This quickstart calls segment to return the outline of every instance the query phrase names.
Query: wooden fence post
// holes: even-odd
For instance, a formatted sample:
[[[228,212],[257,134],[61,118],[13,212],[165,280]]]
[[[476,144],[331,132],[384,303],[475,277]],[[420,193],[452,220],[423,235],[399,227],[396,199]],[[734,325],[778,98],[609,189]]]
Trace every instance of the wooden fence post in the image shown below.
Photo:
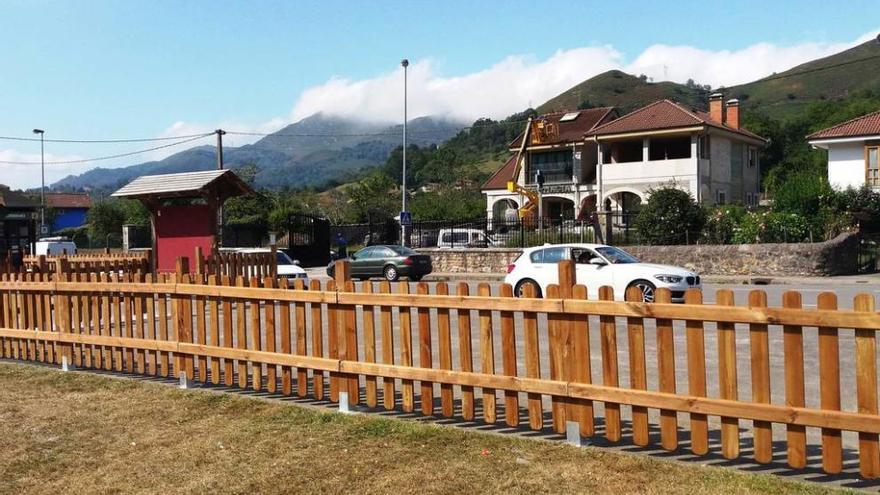
[[[338,305],[334,305],[337,313],[336,320],[337,329],[335,333],[336,341],[336,358],[340,360],[358,361],[357,330],[354,307],[348,308],[343,308]],[[335,262],[334,269],[335,288],[337,292],[348,291],[353,291],[350,262],[346,260]],[[350,404],[355,405],[359,403],[359,381],[357,375],[337,375],[339,379],[338,383],[339,391],[348,391],[348,399]]]
[[[551,321],[556,320],[549,328],[550,335],[551,363],[551,379],[569,382],[576,381],[572,333],[572,321],[567,316],[554,315]],[[580,421],[581,408],[575,406],[570,399],[559,397],[552,398],[553,406],[554,431],[561,434],[566,432],[566,421]],[[563,299],[573,299],[573,288],[576,283],[576,274],[573,260],[563,260],[558,263],[558,298]]]

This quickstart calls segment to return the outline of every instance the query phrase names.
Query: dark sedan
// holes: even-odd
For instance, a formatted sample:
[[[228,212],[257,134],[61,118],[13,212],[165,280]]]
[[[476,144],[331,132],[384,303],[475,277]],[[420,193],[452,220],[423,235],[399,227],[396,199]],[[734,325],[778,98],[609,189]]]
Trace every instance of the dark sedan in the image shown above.
[[[367,279],[373,277],[383,277],[390,281],[395,281],[402,277],[407,277],[411,280],[418,281],[425,275],[431,273],[432,265],[430,256],[418,253],[410,248],[398,245],[376,245],[366,247],[346,258],[350,263],[352,279]],[[334,277],[335,260],[327,268],[328,275]]]

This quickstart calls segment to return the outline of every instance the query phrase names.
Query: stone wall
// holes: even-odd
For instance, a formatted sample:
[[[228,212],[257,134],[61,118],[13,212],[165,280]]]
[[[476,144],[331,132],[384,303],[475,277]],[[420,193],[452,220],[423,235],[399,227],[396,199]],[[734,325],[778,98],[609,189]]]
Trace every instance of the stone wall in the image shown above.
[[[643,261],[647,262],[680,266],[704,275],[796,276],[824,276],[852,274],[856,272],[859,241],[859,234],[847,233],[827,242],[795,244],[709,245],[675,246],[630,246],[623,248]],[[518,249],[432,249],[418,250],[432,256],[435,273],[506,273],[506,267],[521,253]]]

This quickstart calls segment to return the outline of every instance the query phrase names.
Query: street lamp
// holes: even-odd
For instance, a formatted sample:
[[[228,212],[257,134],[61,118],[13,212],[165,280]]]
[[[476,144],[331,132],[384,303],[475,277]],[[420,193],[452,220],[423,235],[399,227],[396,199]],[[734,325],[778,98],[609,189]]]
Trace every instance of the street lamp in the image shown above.
[[[408,59],[403,59],[400,64],[404,69],[404,107],[403,130],[402,165],[402,208],[400,217],[401,223],[401,245],[406,247],[406,235],[407,231],[404,219],[404,215],[407,210],[407,166],[406,161],[407,139],[407,68],[409,64]]]
[[[45,234],[45,173],[44,148],[44,135],[45,131],[41,129],[33,129],[33,134],[40,134],[41,152],[41,180],[40,203],[40,234],[41,236]]]

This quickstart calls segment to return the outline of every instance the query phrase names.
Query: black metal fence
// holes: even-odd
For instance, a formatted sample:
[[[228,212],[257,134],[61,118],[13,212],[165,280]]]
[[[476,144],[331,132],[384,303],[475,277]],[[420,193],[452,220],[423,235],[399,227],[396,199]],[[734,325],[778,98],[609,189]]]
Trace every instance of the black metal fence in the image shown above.
[[[407,227],[408,245],[414,248],[510,247],[521,248],[542,245],[546,243],[605,243],[625,245],[638,243],[638,237],[633,226],[635,215],[616,212],[610,215],[610,226],[603,221],[595,222],[580,220],[546,218],[541,221],[530,219],[489,220],[484,218],[465,221],[416,221]],[[331,239],[334,246],[339,246],[340,241],[344,242],[349,250],[356,247],[377,244],[396,244],[400,242],[401,228],[395,221],[338,225],[331,226]]]

